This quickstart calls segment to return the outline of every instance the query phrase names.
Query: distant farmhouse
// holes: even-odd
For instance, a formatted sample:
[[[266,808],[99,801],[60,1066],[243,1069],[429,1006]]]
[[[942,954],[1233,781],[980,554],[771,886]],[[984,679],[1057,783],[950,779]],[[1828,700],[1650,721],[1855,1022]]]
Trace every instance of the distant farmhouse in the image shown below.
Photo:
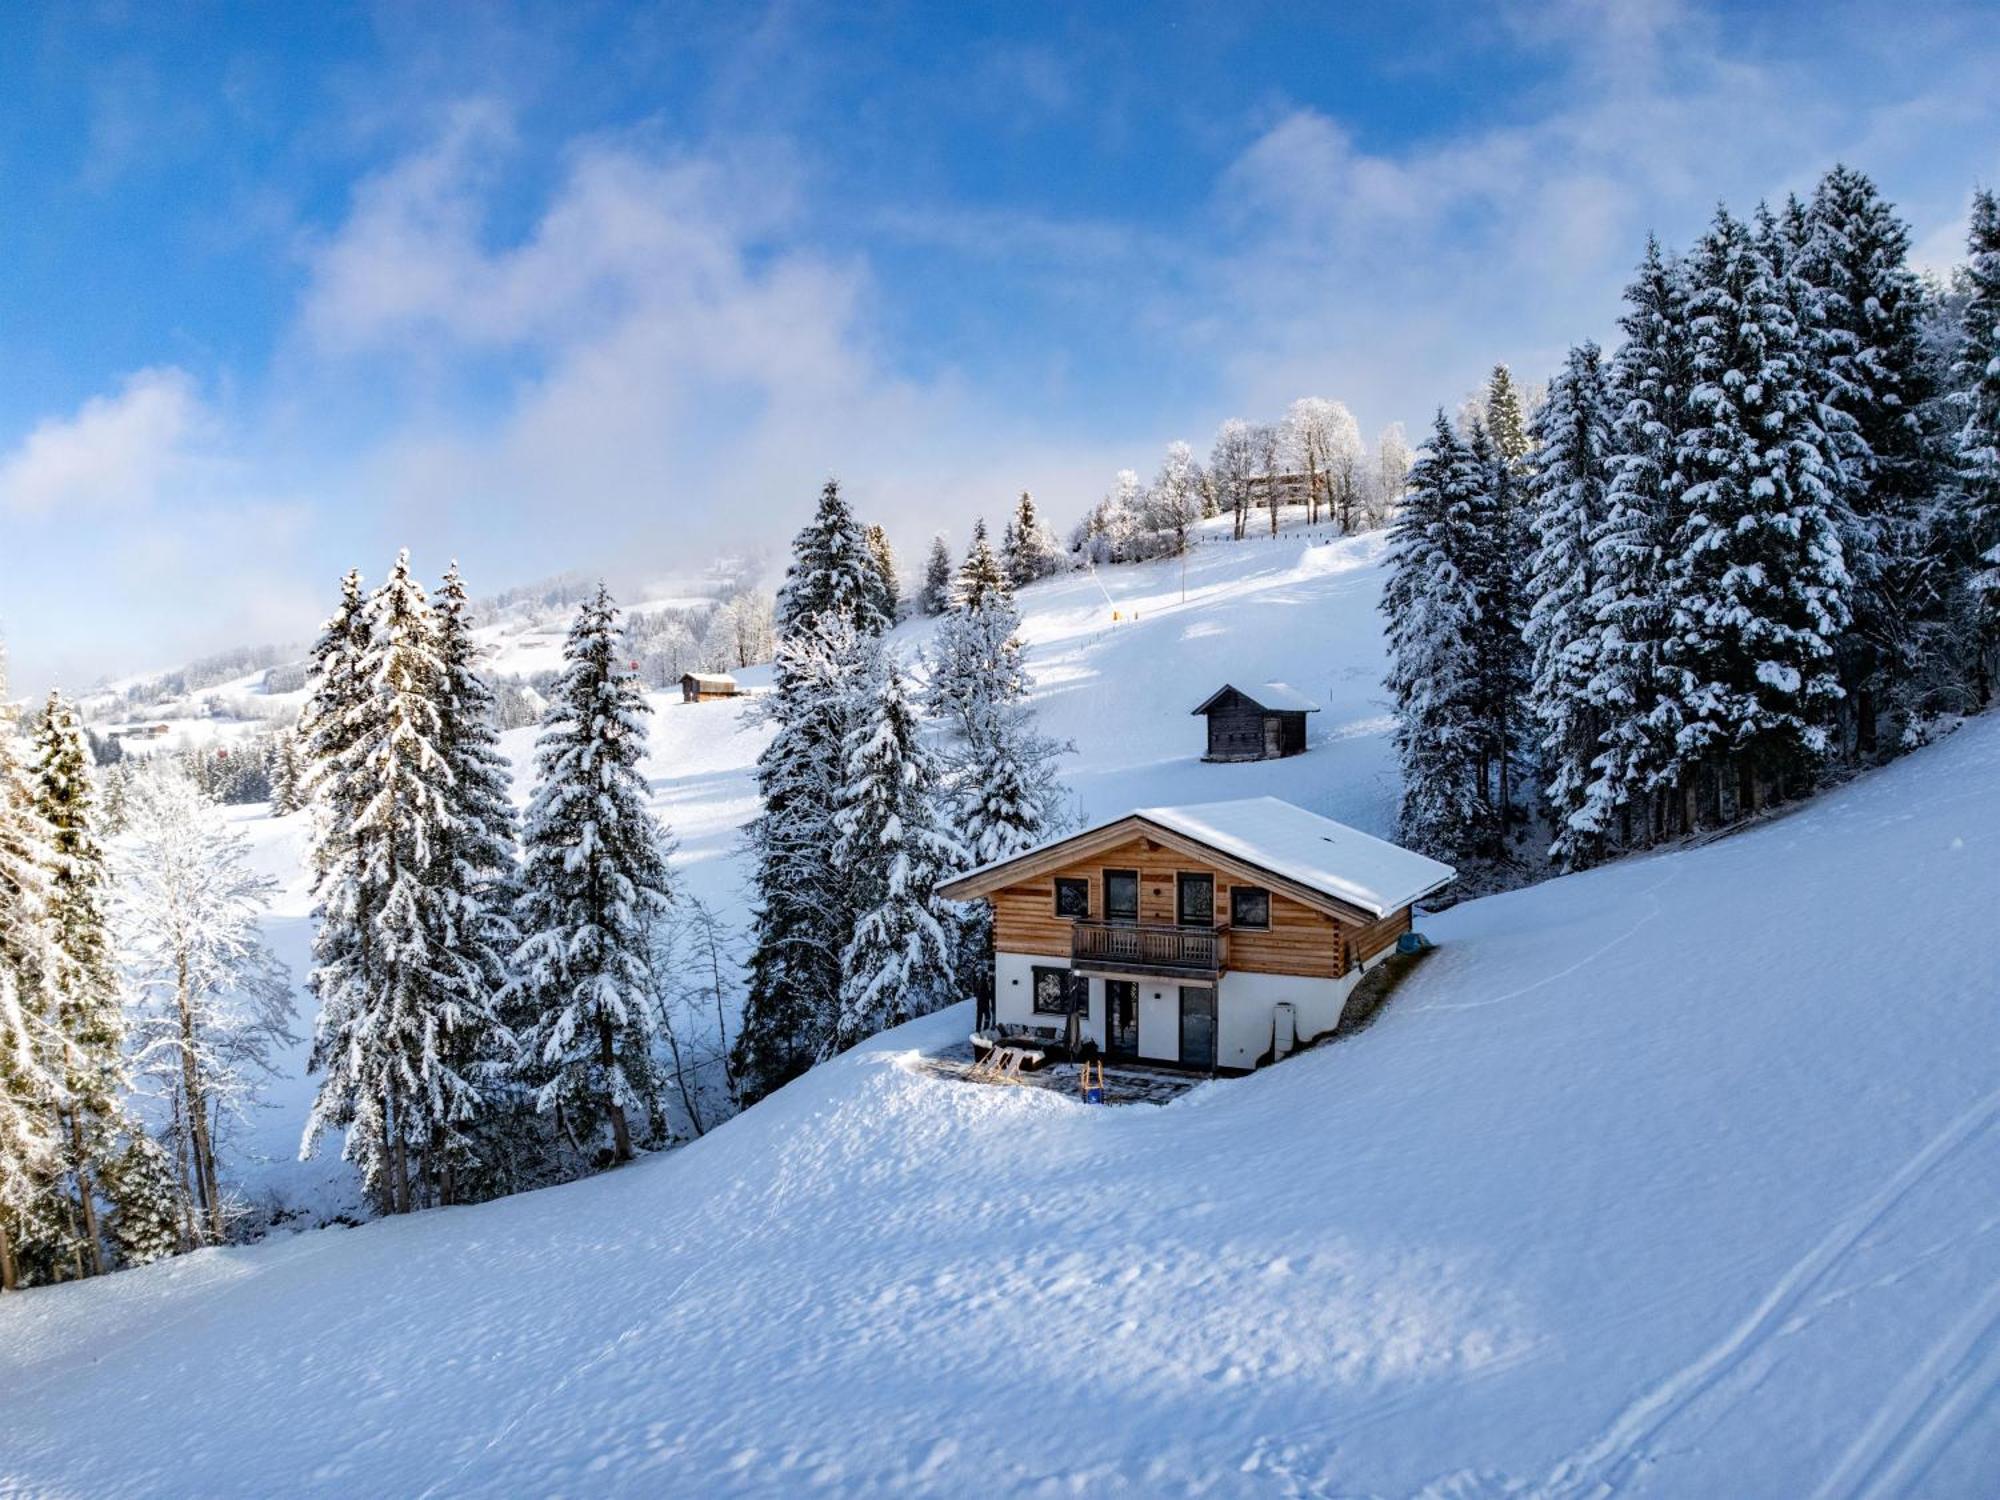
[[[1208,1071],[1253,1069],[1335,1029],[1354,986],[1412,930],[1412,907],[1455,878],[1453,868],[1272,797],[1140,810],[968,873],[939,888],[951,900],[987,899],[994,916],[994,991],[982,1022],[997,1032],[1060,1038],[1071,1051],[1094,1048],[1110,1060],[1143,1061]]]
[[[1207,746],[1203,760],[1219,762],[1276,759],[1302,753],[1307,747],[1305,715],[1319,711],[1319,704],[1283,682],[1262,683],[1252,694],[1227,684],[1191,712],[1207,718]]]
[[[688,672],[680,679],[685,703],[695,703],[743,696],[743,690],[732,676],[727,674]]]

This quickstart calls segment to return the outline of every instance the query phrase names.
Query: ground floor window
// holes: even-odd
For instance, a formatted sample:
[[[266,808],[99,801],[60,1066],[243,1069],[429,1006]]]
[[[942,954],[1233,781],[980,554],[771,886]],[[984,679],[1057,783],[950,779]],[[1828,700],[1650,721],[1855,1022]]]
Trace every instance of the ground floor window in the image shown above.
[[[1033,971],[1033,1011],[1039,1015],[1065,1016],[1070,1012],[1072,1000],[1079,1015],[1088,1009],[1088,977],[1066,969],[1037,966]]]

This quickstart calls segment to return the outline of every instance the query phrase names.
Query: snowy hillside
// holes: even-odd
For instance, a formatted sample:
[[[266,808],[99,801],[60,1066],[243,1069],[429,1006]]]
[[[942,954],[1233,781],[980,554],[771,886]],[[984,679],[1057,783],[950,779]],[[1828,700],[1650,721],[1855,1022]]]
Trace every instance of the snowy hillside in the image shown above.
[[[1464,904],[1426,924],[1441,945],[1367,1032],[1244,1079],[1208,1084],[1164,1108],[1093,1109],[1042,1091],[971,1087],[911,1071],[910,1053],[963,1034],[965,1008],[907,1026],[815,1072],[686,1149],[582,1183],[494,1203],[189,1257],[0,1304],[0,1490],[48,1494],[218,1494],[767,1493],[828,1490],[1399,1495],[1991,1495],[2000,1483],[1999,968],[1990,928],[2000,897],[2000,722],[1987,721],[1778,820],[1726,840]],[[1290,654],[1256,666],[1321,693],[1346,678],[1301,680],[1300,665],[1373,655],[1366,547],[1234,549],[1197,560],[1186,612],[1134,573],[1130,632],[1092,626],[1082,579],[1030,596],[1053,727],[1078,738],[1088,810],[1106,812],[1121,764],[1138,800],[1167,800],[1202,778],[1182,716],[1234,645]],[[654,773],[695,884],[722,891],[754,732],[715,733],[741,706],[663,707]],[[1380,743],[1362,678],[1314,726],[1325,738],[1279,792],[1349,816],[1379,789]],[[1148,632],[1213,653],[1191,671],[1144,670]]]
[[[2000,1479],[2000,1264],[1991,1189],[2000,1176],[2000,968],[1989,935],[2000,886],[2000,723],[1986,722],[1777,822],[1722,842],[1463,905],[1430,924],[1442,946],[1368,1032],[1245,1079],[1211,1084],[1164,1108],[1092,1109],[1040,1091],[969,1087],[909,1071],[908,1053],[961,1032],[962,1012],[919,1021],[819,1070],[685,1150],[563,1189],[239,1250],[212,1251],[0,1305],[0,1471],[23,1494],[166,1494],[199,1472],[209,1493],[728,1493],[905,1486],[943,1492],[1085,1487],[1115,1493],[1982,1495]]]
[[[1044,730],[1077,746],[1060,764],[1087,817],[1101,819],[1140,805],[1270,794],[1372,831],[1388,833],[1394,807],[1393,763],[1381,694],[1380,535],[1333,542],[1292,535],[1278,539],[1210,540],[1188,561],[1185,604],[1179,563],[1160,563],[1069,575],[1024,590],[1020,598]],[[689,705],[673,692],[653,694],[648,773],[656,810],[679,840],[676,867],[687,888],[740,927],[744,897],[739,832],[757,809],[753,767],[769,736],[750,700]],[[292,1160],[313,1092],[300,1046],[291,1074],[270,1090],[271,1105],[227,1145],[236,1182],[252,1196],[315,1219],[361,1214],[357,1181],[336,1159],[300,1164]],[[1285,679],[1324,706],[1310,721],[1310,753],[1289,760],[1237,765],[1202,765],[1203,723],[1190,710],[1231,678],[1246,683]],[[282,890],[266,929],[272,945],[301,981],[308,967],[310,899],[301,870],[305,815],[273,820],[253,805],[229,810]],[[488,638],[496,669],[517,674],[537,659],[546,626]],[[532,779],[533,728],[504,735],[523,803]],[[934,623],[914,619],[894,633],[896,650],[911,655],[928,641]],[[769,682],[766,666],[737,674],[750,687]],[[301,1032],[310,1030],[311,998],[300,991]]]

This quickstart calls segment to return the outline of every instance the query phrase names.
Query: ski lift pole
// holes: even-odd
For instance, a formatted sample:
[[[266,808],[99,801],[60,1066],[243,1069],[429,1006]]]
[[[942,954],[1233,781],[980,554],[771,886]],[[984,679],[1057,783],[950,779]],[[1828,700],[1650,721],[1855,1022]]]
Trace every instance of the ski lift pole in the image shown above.
[[[1116,603],[1109,594],[1096,572],[1094,562],[1086,555],[1086,568],[1093,582],[1099,589],[1111,611],[1114,621],[1118,619],[1118,611]]]

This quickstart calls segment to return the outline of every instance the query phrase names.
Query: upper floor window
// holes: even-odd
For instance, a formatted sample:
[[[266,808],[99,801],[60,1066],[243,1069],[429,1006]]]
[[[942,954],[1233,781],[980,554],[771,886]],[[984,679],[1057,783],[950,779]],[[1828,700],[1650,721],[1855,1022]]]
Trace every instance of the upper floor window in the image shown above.
[[[1137,922],[1139,915],[1139,877],[1135,870],[1106,870],[1104,874],[1105,914],[1110,920]]]
[[[1212,926],[1214,919],[1214,878],[1209,874],[1181,873],[1177,877],[1177,922],[1183,926]]]
[[[1089,885],[1087,879],[1059,877],[1054,880],[1055,912],[1058,917],[1074,919],[1088,918],[1089,912]]]
[[[1270,925],[1270,896],[1268,891],[1261,888],[1238,886],[1231,888],[1231,928],[1268,929]]]

